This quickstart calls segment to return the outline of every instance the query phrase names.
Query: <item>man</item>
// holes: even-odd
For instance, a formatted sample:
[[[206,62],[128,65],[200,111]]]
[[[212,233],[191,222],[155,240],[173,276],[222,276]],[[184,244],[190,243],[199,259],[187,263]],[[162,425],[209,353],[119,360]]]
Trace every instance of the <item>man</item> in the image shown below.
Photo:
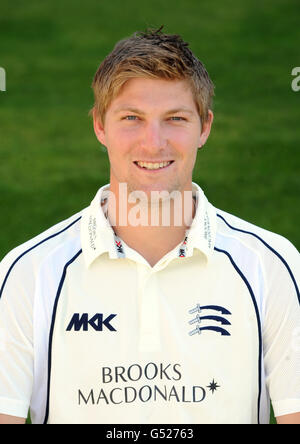
[[[192,182],[192,174],[198,149],[204,145],[209,135],[213,119],[211,108],[213,85],[204,67],[180,37],[150,30],[120,41],[99,67],[94,79],[95,104],[92,111],[96,137],[107,148],[110,164],[110,184],[101,188],[89,207],[12,251],[2,260],[0,274],[0,329],[0,409],[2,422],[24,422],[29,406],[33,423],[268,423],[270,397],[278,423],[300,423],[300,344],[299,252],[285,239],[212,207],[198,185]]]

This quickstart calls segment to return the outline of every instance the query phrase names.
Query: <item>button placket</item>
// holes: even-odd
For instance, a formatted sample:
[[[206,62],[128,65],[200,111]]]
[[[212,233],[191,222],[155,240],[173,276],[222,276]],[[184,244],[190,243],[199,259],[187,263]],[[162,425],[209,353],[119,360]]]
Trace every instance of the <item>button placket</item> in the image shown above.
[[[159,295],[159,290],[157,280],[157,276],[155,272],[147,270],[142,279],[140,290],[140,331],[139,352],[156,352],[160,350],[161,346],[160,334]]]

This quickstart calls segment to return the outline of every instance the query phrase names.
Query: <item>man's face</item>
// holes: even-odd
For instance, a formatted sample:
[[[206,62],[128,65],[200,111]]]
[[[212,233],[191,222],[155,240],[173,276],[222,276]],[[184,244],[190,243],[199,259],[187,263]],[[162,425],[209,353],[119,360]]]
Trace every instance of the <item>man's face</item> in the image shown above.
[[[128,192],[139,190],[146,192],[149,197],[151,191],[161,191],[165,190],[170,193],[174,190],[182,191],[191,190],[192,182],[192,175],[198,147],[204,144],[209,134],[213,116],[210,112],[208,121],[201,130],[201,124],[190,86],[185,80],[175,80],[171,81],[158,79],[134,78],[127,81],[123,86],[119,94],[111,103],[106,113],[104,126],[94,118],[94,126],[96,135],[99,140],[107,149],[110,162],[110,190],[117,193],[119,183],[126,183]]]

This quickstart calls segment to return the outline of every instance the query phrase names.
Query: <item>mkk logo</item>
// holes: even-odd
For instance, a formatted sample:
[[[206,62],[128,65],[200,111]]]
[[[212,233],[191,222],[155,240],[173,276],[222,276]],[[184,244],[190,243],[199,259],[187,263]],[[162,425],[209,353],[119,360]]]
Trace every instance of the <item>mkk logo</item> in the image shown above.
[[[82,331],[88,331],[89,326],[93,328],[94,330],[99,331],[103,331],[103,327],[104,327],[111,331],[117,331],[110,323],[115,316],[116,318],[116,314],[111,314],[105,318],[102,313],[98,313],[93,316],[89,319],[88,313],[82,313],[81,315],[75,312],[70,321],[66,331],[69,331],[73,329],[76,331],[84,330]]]

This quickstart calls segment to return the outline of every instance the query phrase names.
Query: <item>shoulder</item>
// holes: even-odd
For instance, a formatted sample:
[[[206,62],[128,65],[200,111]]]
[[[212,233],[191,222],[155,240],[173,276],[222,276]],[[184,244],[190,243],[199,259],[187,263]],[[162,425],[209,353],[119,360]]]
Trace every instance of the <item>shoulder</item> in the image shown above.
[[[241,242],[247,247],[252,248],[262,255],[272,255],[282,256],[282,258],[288,257],[292,259],[299,257],[299,253],[296,248],[288,239],[281,235],[265,229],[222,210],[216,209],[217,225],[217,233],[222,236],[234,239]]]
[[[76,240],[80,235],[80,223],[82,211],[58,223],[26,242],[18,246],[12,250],[4,257],[0,263],[0,299],[8,285],[13,281],[16,286],[20,284],[21,279],[23,283],[26,281],[30,284],[28,276],[35,274],[43,261],[53,251],[65,244],[69,244],[72,239]]]
[[[265,277],[268,281],[271,287],[282,285],[293,288],[300,304],[299,283],[300,285],[300,255],[296,247],[285,237],[273,232],[267,230],[224,211],[216,209],[217,228],[216,247],[223,248],[235,252],[240,261],[244,262],[251,257],[260,266]],[[254,265],[253,264],[248,262],[248,266]]]

